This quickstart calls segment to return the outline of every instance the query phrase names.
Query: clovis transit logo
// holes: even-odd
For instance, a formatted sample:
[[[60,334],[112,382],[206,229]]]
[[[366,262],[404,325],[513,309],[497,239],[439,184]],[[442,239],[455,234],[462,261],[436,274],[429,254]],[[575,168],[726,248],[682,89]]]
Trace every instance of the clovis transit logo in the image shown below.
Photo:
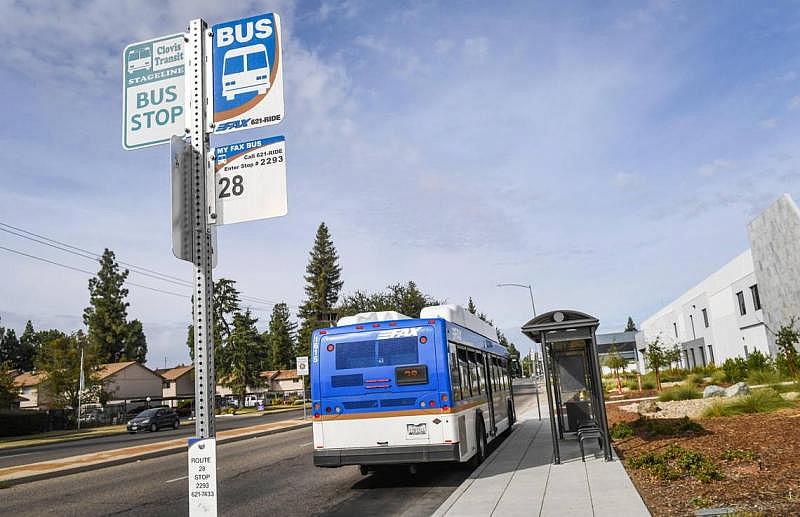
[[[276,124],[282,120],[284,115],[283,82],[279,16],[273,12],[262,15],[214,25],[212,29],[213,93],[213,114],[214,132],[218,134]]]

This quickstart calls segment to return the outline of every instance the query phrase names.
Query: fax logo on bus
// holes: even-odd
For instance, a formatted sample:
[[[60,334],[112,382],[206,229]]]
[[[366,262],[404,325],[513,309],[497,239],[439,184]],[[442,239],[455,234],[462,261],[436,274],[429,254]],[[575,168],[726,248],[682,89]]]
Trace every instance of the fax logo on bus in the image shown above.
[[[415,328],[402,328],[387,330],[385,330],[378,332],[377,339],[387,339],[403,337],[414,337],[418,336],[419,330],[418,328]]]

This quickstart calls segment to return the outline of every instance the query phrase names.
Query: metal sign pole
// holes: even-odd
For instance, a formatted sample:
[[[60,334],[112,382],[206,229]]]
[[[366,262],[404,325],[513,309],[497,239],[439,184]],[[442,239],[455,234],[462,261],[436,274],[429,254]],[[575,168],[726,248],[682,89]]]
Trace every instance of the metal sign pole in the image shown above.
[[[190,21],[189,38],[187,46],[188,61],[187,74],[187,131],[191,139],[191,194],[193,209],[193,240],[194,288],[193,292],[195,388],[196,406],[196,437],[202,439],[215,437],[214,407],[215,381],[212,303],[213,298],[212,251],[211,239],[207,217],[208,212],[206,171],[209,142],[205,130],[205,107],[206,88],[204,71],[206,64],[205,44],[207,25],[201,18]]]
[[[305,379],[305,375],[301,376],[301,380],[303,384],[303,420],[307,419],[306,412],[306,398]]]

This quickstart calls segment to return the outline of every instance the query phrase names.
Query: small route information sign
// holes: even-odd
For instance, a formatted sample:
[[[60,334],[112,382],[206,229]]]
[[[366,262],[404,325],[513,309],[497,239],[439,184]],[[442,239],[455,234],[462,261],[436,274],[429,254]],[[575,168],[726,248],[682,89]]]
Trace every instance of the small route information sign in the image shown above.
[[[128,45],[123,52],[123,148],[130,150],[169,142],[172,135],[176,134],[183,135],[185,126],[184,109],[184,76],[185,72],[184,57],[184,34],[176,34]]]
[[[284,216],[288,212],[287,201],[285,139],[282,135],[217,147],[214,151],[214,166],[216,189],[215,211],[213,220],[217,225]]]
[[[301,376],[305,376],[309,375],[309,360],[308,356],[296,356],[297,371],[297,375]]]
[[[217,517],[217,509],[216,456],[215,438],[209,438],[203,439],[189,438],[188,469],[189,508],[191,516]]]

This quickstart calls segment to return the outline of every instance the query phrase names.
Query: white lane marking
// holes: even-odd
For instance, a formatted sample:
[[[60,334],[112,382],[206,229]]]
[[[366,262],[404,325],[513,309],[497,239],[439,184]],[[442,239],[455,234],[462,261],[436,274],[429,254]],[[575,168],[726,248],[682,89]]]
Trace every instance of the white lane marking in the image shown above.
[[[183,480],[188,478],[188,474],[187,476],[184,476],[177,478],[165,481],[165,483],[171,483]]]
[[[32,452],[27,452],[25,453],[21,453],[8,455],[4,455],[0,456],[0,458],[9,458],[22,456],[26,455],[35,454]]]
[[[311,445],[313,445],[314,442],[312,441],[313,442],[309,442],[302,444],[301,444],[297,447],[303,447]]]

